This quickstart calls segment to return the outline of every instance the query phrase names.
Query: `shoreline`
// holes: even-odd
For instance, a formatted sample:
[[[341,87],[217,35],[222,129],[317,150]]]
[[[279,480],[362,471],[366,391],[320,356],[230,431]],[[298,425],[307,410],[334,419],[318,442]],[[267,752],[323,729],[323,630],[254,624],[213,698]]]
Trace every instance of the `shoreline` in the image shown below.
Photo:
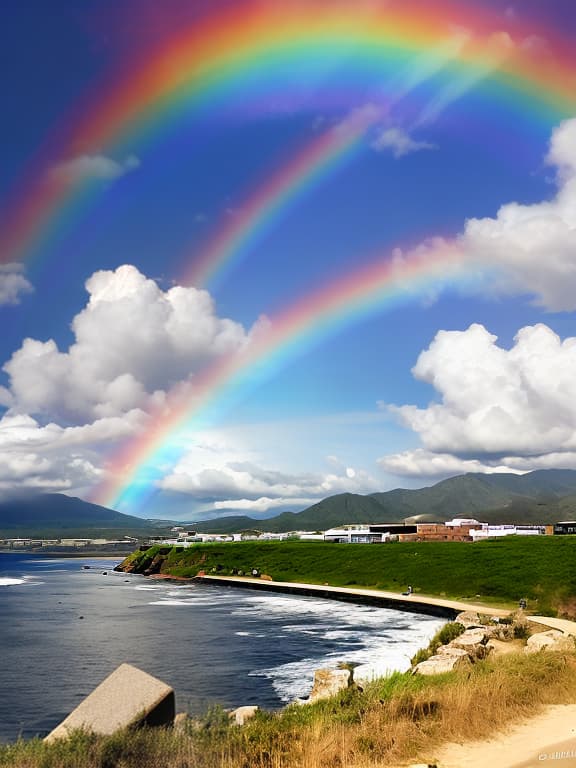
[[[210,583],[250,589],[276,591],[282,593],[313,596],[320,596],[325,598],[362,604],[370,604],[402,611],[436,616],[453,620],[460,612],[469,611],[501,618],[509,615],[514,610],[427,596],[412,595],[408,597],[395,593],[377,590],[347,588],[291,582],[263,581],[257,578],[241,577],[198,576],[189,579],[182,577],[172,577],[168,574],[159,574],[148,578],[173,579],[180,582]],[[555,629],[569,635],[576,637],[576,622],[566,619],[526,614],[528,621],[550,629]]]
[[[407,596],[387,591],[356,588],[338,587],[295,582],[263,581],[257,578],[210,576],[194,576],[192,582],[260,590],[267,590],[290,594],[325,597],[331,599],[362,604],[370,604],[402,611],[436,616],[452,620],[462,611],[471,611],[501,617],[509,615],[511,610],[478,604],[468,603],[426,596],[413,595]],[[168,574],[161,577],[171,578]]]
[[[44,558],[74,559],[91,558],[123,561],[133,550],[116,553],[112,551],[100,552],[92,550],[85,552],[57,552],[53,550],[47,552],[43,551],[21,550],[16,551],[11,549],[7,550],[0,549],[0,555],[6,555],[10,554],[13,555],[40,556]]]

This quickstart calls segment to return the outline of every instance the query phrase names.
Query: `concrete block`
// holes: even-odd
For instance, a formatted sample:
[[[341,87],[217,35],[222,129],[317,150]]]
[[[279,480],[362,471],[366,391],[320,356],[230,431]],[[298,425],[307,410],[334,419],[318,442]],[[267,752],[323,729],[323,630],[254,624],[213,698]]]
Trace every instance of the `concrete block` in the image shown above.
[[[172,724],[175,716],[175,701],[173,688],[158,679],[129,664],[123,663],[110,675],[61,723],[44,739],[48,742],[67,737],[72,730],[82,728],[101,735],[109,735],[127,727],[136,727],[144,725],[155,726]]]

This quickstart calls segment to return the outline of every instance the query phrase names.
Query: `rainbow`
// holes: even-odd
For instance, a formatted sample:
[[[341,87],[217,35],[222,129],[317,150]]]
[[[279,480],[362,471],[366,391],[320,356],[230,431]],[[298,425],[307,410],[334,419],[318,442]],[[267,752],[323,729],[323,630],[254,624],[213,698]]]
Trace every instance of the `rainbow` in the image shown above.
[[[125,509],[133,507],[153,490],[155,482],[167,468],[175,464],[180,454],[184,452],[190,430],[196,428],[211,408],[221,412],[223,403],[271,375],[289,360],[310,346],[337,332],[342,326],[399,301],[413,298],[433,286],[437,288],[467,274],[457,245],[438,240],[406,258],[376,258],[353,272],[342,276],[301,298],[271,318],[269,326],[257,333],[248,346],[234,358],[221,359],[195,378],[189,388],[180,388],[168,397],[168,406],[151,414],[145,432],[126,445],[112,458],[105,478],[93,492],[92,500],[109,507]]]
[[[265,232],[279,215],[285,212],[291,201],[296,200],[302,192],[309,191],[313,184],[338,167],[359,147],[367,129],[376,122],[380,112],[370,108],[358,112],[309,143],[260,186],[244,201],[240,213],[231,217],[228,225],[219,229],[216,235],[201,251],[201,257],[192,259],[192,265],[182,277],[182,283],[206,287],[216,276],[221,277],[224,269],[229,268],[238,261],[244,249],[253,244],[256,238]]]
[[[268,111],[272,95],[278,91],[298,110],[343,112],[377,95],[385,99],[389,88],[394,96],[397,71],[409,71],[417,57],[444,44],[457,27],[471,32],[468,40],[430,85],[441,92],[437,103],[441,106],[483,77],[486,93],[532,116],[533,121],[546,120],[549,126],[574,112],[576,101],[576,54],[571,40],[550,29],[536,29],[517,20],[506,22],[514,41],[506,55],[487,62],[487,54],[504,21],[499,14],[477,5],[446,0],[367,2],[360,0],[294,0],[284,3],[271,0],[239,0],[222,8],[215,4],[187,30],[177,31],[155,51],[145,50],[128,72],[115,72],[112,82],[87,95],[24,177],[6,209],[0,251],[0,264],[29,258],[70,218],[66,210],[82,209],[83,185],[52,177],[45,171],[56,163],[83,154],[120,151],[124,147],[161,137],[163,128],[181,116],[183,108],[204,111],[223,107]],[[546,39],[549,52],[536,54],[520,42],[536,34]],[[459,77],[464,85],[450,86]],[[432,103],[430,115],[439,109]]]

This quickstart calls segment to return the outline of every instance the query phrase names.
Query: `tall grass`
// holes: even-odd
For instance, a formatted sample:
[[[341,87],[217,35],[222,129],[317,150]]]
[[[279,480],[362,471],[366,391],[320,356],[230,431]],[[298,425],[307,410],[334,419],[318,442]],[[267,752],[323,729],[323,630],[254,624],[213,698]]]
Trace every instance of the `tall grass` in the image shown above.
[[[260,713],[242,728],[230,725],[226,713],[213,709],[201,724],[192,724],[181,732],[166,730],[128,731],[106,738],[79,732],[66,741],[46,744],[38,740],[0,747],[0,766],[26,768],[369,768],[382,765],[394,765],[416,759],[432,761],[440,744],[445,741],[485,738],[509,723],[537,712],[543,705],[569,703],[576,701],[576,654],[541,653],[531,655],[513,654],[479,662],[470,668],[432,677],[413,676],[408,673],[396,673],[370,684],[362,691],[351,688],[328,700],[305,706],[293,705],[278,713]]]

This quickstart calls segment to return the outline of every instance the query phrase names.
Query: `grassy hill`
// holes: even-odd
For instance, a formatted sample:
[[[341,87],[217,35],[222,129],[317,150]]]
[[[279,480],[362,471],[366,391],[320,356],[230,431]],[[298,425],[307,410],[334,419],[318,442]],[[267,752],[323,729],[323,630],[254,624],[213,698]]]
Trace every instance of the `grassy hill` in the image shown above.
[[[113,510],[62,494],[42,494],[31,497],[22,497],[0,502],[0,535],[7,537],[30,536],[65,537],[81,536],[85,537],[103,535],[145,534],[150,528],[146,520],[117,512]]]
[[[576,516],[576,470],[539,470],[525,475],[503,474],[486,475],[469,473],[442,481],[431,487],[414,490],[400,489],[365,496],[347,493],[331,496],[299,513],[286,512],[264,521],[244,516],[232,517],[192,524],[197,530],[211,532],[236,532],[248,529],[257,529],[275,532],[295,530],[321,530],[347,523],[400,522],[410,518],[441,522],[456,517],[480,517],[486,522],[519,523],[548,523]]]
[[[321,542],[250,542],[195,545],[187,549],[154,547],[144,553],[136,552],[125,561],[129,567],[132,563],[137,573],[152,570],[177,576],[192,577],[200,570],[229,576],[239,570],[249,573],[254,568],[276,580],[340,586],[358,586],[401,592],[411,583],[416,593],[485,602],[508,603],[513,606],[523,597],[528,598],[530,610],[576,618],[576,571],[573,560],[576,556],[576,537],[510,537],[475,543],[443,542],[339,545]]]

